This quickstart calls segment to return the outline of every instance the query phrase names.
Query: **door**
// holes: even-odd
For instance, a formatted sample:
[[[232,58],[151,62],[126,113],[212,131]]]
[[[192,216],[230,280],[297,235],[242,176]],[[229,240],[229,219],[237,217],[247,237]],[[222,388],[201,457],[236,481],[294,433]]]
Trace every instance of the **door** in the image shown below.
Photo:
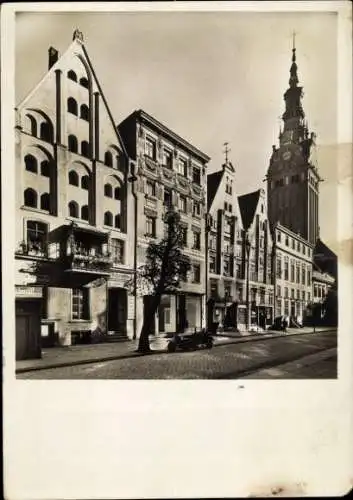
[[[177,302],[178,306],[177,311],[177,332],[184,332],[184,331],[186,327],[186,312],[185,307],[186,309],[186,304],[185,295],[182,294],[177,296]]]
[[[108,293],[108,331],[126,333],[127,304],[127,294],[125,289],[111,288]]]
[[[41,335],[40,300],[16,300],[16,360],[31,359],[41,358]]]

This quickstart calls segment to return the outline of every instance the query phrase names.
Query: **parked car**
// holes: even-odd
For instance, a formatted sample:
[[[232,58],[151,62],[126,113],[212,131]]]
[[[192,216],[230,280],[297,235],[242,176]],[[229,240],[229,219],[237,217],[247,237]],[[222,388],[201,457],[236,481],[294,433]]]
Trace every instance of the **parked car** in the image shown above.
[[[283,316],[279,316],[275,318],[273,324],[267,329],[272,330],[277,330],[282,331],[284,330],[284,326],[283,323],[284,317]]]
[[[207,348],[209,349],[213,347],[213,339],[212,335],[205,330],[204,330],[190,334],[177,334],[169,341],[168,346],[168,352],[175,352],[177,349],[182,350],[191,350],[199,348]]]

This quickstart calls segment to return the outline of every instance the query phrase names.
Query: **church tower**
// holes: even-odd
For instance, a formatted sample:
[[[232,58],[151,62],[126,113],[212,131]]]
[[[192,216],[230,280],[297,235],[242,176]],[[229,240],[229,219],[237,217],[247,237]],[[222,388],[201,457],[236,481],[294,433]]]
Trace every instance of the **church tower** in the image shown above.
[[[315,134],[309,132],[301,102],[303,95],[302,87],[298,85],[298,81],[296,58],[296,50],[293,39],[292,60],[290,70],[289,87],[284,94],[285,108],[282,118],[284,125],[279,130],[279,147],[272,146],[272,153],[267,174],[267,186],[269,219],[272,227],[278,222],[295,233],[299,234],[309,242],[315,244],[318,237],[319,228],[318,221],[318,209],[319,185],[320,179],[317,168],[316,159]]]

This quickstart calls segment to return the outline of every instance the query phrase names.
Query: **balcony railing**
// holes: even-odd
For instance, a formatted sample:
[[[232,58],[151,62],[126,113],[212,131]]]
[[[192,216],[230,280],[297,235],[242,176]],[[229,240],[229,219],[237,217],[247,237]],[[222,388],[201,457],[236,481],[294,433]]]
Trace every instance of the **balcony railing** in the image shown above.
[[[48,256],[48,247],[45,243],[21,242],[17,249],[15,253],[18,255],[26,256],[30,257],[47,258]]]
[[[81,271],[94,272],[101,274],[109,274],[109,270],[113,263],[112,257],[108,254],[104,254],[86,255],[83,253],[78,252],[74,252],[66,257],[66,266],[67,270],[77,271]]]

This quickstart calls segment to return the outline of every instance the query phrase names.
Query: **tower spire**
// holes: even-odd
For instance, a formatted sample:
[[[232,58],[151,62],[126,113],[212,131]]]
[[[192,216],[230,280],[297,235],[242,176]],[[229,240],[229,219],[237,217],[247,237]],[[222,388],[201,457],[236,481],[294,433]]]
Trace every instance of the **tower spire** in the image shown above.
[[[293,32],[293,36],[292,55],[292,64],[290,70],[290,76],[289,83],[290,87],[296,87],[298,83],[297,68],[296,59],[296,55],[295,38],[296,34],[294,30]]]

